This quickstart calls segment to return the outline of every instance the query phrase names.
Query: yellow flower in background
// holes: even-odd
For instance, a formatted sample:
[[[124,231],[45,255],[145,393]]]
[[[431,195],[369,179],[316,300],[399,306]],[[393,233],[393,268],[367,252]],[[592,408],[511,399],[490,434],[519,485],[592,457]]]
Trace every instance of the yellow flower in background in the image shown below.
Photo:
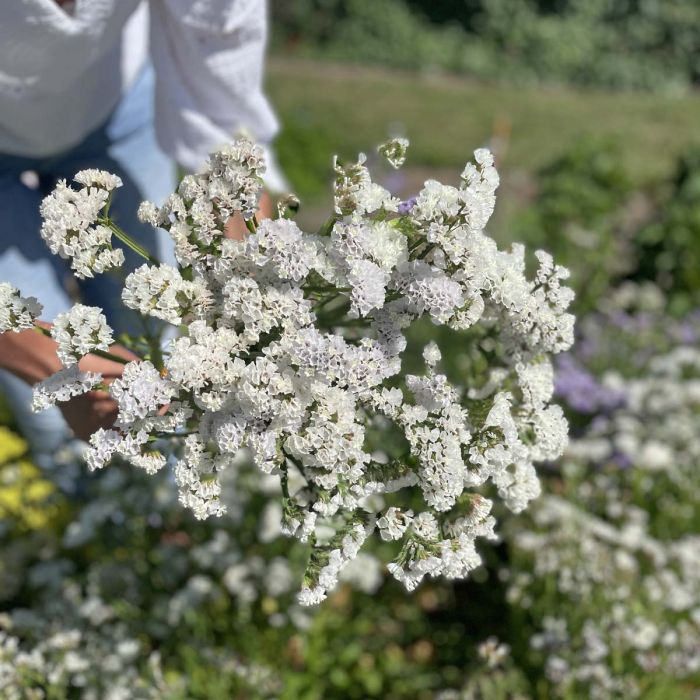
[[[25,455],[28,449],[26,441],[5,426],[0,426],[0,465],[4,465],[9,462],[17,459]]]
[[[48,480],[44,479],[41,472],[27,457],[27,444],[23,439],[4,426],[0,426],[0,520],[11,519],[16,521],[19,527],[32,530],[47,526],[57,508],[47,501],[54,491],[54,486]]]

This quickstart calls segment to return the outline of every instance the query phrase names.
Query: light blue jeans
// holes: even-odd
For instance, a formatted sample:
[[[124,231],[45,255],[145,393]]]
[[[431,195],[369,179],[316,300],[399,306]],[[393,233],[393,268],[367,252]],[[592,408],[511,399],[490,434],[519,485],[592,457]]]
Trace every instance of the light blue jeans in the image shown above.
[[[66,282],[73,278],[66,262],[51,254],[40,235],[41,222],[39,208],[43,197],[50,192],[61,177],[69,181],[77,171],[88,168],[99,168],[119,175],[124,184],[115,194],[110,213],[125,230],[162,260],[172,260],[166,234],[140,223],[136,216],[138,206],[145,198],[160,204],[175,186],[175,165],[158,149],[154,128],[154,79],[152,69],[146,68],[106,122],[72,149],[50,158],[28,158],[0,153],[0,281],[9,282],[25,295],[34,296],[44,305],[42,319],[50,321],[71,306],[77,293],[82,303],[102,307],[115,333],[123,332],[133,325],[133,318],[126,315],[120,302],[122,282],[117,275],[105,274],[81,283],[69,294]],[[69,439],[70,433],[59,411],[55,408],[38,414],[31,413],[31,387],[7,372],[0,370],[0,391],[10,405],[20,430],[30,445],[35,461],[44,468],[51,468],[55,451]],[[126,252],[125,274],[145,261],[130,251]],[[38,176],[38,186],[24,183],[20,175],[28,171]]]

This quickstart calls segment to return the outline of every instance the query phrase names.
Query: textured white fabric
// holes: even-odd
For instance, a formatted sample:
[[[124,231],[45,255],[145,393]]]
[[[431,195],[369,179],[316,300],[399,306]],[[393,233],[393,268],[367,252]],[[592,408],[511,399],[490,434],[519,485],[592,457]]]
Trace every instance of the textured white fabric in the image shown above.
[[[0,3],[0,153],[37,157],[54,155],[78,143],[107,118],[150,57],[156,73],[156,132],[163,150],[189,171],[198,168],[208,152],[241,130],[246,130],[261,144],[269,143],[278,130],[277,121],[261,89],[267,24],[265,0],[78,0],[68,12],[53,0],[8,0]],[[284,189],[284,181],[273,162],[267,180],[271,189]]]

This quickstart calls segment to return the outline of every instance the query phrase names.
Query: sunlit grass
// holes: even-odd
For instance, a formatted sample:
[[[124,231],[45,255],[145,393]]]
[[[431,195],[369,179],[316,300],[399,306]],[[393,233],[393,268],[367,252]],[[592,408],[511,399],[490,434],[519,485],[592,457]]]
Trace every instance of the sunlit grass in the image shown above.
[[[310,151],[314,144],[347,157],[359,150],[366,150],[398,129],[413,141],[409,165],[437,167],[461,167],[475,146],[488,143],[495,133],[504,141],[502,169],[534,171],[564,152],[579,139],[592,136],[620,141],[624,164],[640,185],[669,173],[676,158],[693,142],[700,142],[700,94],[672,97],[655,94],[562,88],[522,87],[510,84],[484,84],[464,78],[422,75],[377,68],[332,65],[275,56],[269,61],[268,82],[270,95],[293,141],[303,131],[301,153],[281,139],[282,160],[288,168],[294,155],[316,159]]]

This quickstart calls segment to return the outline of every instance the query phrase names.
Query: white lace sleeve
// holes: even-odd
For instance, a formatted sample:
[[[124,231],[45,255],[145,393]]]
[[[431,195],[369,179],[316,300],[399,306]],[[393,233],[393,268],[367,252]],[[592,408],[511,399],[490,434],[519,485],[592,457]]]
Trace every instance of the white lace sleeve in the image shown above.
[[[246,130],[263,146],[269,145],[278,130],[278,123],[262,89],[263,71],[267,29],[266,0],[151,0],[151,52],[156,74],[156,124],[159,143],[166,152],[185,168],[192,171],[197,169],[210,151],[233,137],[241,129]],[[268,149],[269,160],[266,185],[275,192],[286,189],[284,178]]]

